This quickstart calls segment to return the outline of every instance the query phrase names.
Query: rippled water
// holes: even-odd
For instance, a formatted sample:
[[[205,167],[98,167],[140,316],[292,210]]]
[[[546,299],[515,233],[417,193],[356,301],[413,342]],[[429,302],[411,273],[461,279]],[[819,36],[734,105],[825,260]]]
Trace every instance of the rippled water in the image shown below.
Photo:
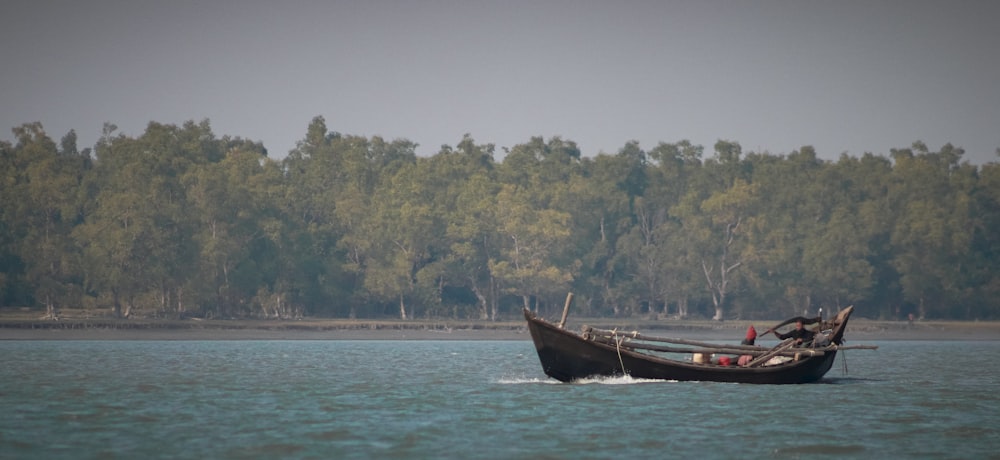
[[[625,378],[562,385],[544,377],[530,341],[0,341],[0,458],[390,458],[870,458],[876,456],[916,458],[997,458],[1000,442],[1000,342],[882,342],[878,351],[848,351],[837,363],[821,384],[786,386],[636,381]]]

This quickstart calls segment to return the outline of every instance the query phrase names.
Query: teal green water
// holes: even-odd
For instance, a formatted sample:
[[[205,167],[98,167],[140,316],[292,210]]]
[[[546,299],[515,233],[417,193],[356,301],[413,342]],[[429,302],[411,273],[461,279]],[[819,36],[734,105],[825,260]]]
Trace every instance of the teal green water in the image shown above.
[[[642,382],[624,378],[572,384],[557,383],[544,376],[529,341],[0,341],[0,457],[21,459],[160,458],[665,458],[1000,458],[1000,342],[881,342],[878,351],[848,351],[838,362],[822,383],[791,386],[762,386],[693,382]]]

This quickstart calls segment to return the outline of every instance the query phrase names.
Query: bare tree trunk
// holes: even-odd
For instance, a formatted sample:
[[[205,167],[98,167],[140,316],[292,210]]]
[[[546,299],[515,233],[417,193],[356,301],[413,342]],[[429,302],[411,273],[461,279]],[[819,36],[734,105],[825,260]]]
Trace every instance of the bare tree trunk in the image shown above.
[[[723,310],[722,306],[725,300],[726,294],[726,286],[727,282],[725,278],[725,270],[720,268],[720,280],[716,281],[711,277],[712,267],[708,266],[704,260],[702,260],[702,267],[711,296],[715,312],[712,320],[721,321],[723,318]]]
[[[161,280],[160,299],[160,304],[159,309],[161,313],[165,315],[167,311],[167,307],[169,303],[168,299],[169,297],[168,288],[166,282]]]
[[[399,300],[400,312],[400,316],[402,320],[408,320],[404,301],[404,296],[400,293]]]
[[[491,313],[490,318],[492,321],[496,321],[498,317],[499,297],[499,287],[495,279],[491,274],[490,279],[490,299]]]
[[[58,317],[55,305],[50,295],[47,294],[45,297],[46,298],[45,302],[46,306],[46,314],[45,319],[58,320]]]
[[[728,266],[727,265],[728,261],[729,249],[733,242],[735,237],[736,232],[742,220],[738,218],[735,222],[728,224],[726,228],[726,238],[720,258],[719,263],[719,278],[716,282],[711,275],[712,269],[702,258],[702,265],[708,286],[711,293],[715,311],[714,320],[719,321],[723,320],[724,316],[724,308],[729,281],[728,274],[743,264],[740,261]]]
[[[113,304],[113,311],[114,317],[118,318],[122,318],[122,311],[119,292],[118,292],[117,288],[112,288]]]
[[[482,293],[477,284],[470,278],[470,283],[474,294],[477,299],[477,302],[479,306],[479,320],[485,320],[489,319],[489,308],[486,297]]]

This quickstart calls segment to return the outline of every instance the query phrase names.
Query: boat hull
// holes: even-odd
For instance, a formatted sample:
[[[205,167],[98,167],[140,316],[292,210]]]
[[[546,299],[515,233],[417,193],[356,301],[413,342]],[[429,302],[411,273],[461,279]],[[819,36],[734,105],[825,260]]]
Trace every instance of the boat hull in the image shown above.
[[[755,367],[727,366],[697,363],[664,358],[586,339],[580,335],[567,331],[537,317],[525,309],[525,317],[545,375],[564,382],[599,376],[617,376],[628,375],[632,378],[683,381],[703,381],[762,384],[797,384],[819,381],[831,368],[836,358],[836,351],[829,351],[820,356],[804,357],[782,365]]]

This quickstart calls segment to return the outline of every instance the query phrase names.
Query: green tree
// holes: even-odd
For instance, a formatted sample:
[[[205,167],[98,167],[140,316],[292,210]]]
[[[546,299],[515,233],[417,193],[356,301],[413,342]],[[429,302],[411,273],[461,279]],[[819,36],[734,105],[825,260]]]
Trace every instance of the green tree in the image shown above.
[[[573,287],[580,304],[592,313],[593,304],[610,306],[616,313],[626,301],[626,289],[621,286],[625,281],[620,265],[626,258],[617,254],[618,241],[632,228],[628,194],[620,186],[622,177],[626,174],[620,157],[601,154],[590,160],[583,160],[581,173],[571,177],[567,188],[565,209],[570,213],[572,220],[570,226],[572,232],[571,241],[573,254],[581,263],[581,272]]]
[[[74,234],[83,252],[89,289],[110,295],[115,317],[129,316],[135,299],[140,293],[142,281],[142,266],[150,254],[144,251],[144,236],[153,226],[149,201],[140,190],[152,180],[146,175],[141,174],[138,165],[131,165],[127,158],[136,151],[135,142],[122,135],[113,135],[118,128],[111,124],[105,124],[102,136],[96,147],[97,162],[88,189],[92,194],[88,198],[85,222],[76,228]],[[127,307],[122,307],[123,297]]]
[[[972,298],[968,303],[962,317],[966,319],[995,319],[1000,317],[1000,283],[1000,260],[1000,233],[995,230],[1000,227],[1000,163],[992,163],[982,166],[976,188],[972,196],[973,236],[967,282],[973,286]]]
[[[448,220],[447,234],[450,244],[447,257],[452,279],[456,280],[454,284],[465,286],[472,291],[477,300],[480,319],[498,319],[500,295],[500,282],[491,269],[491,261],[496,259],[502,246],[500,235],[496,230],[500,225],[496,211],[496,197],[500,185],[491,178],[489,172],[482,171],[469,177],[464,188],[459,191],[455,204],[454,213]]]
[[[702,276],[714,310],[713,319],[722,321],[734,283],[739,281],[737,271],[744,263],[746,244],[745,230],[748,219],[752,219],[756,214],[757,186],[748,181],[739,161],[741,150],[738,144],[720,141],[715,145],[716,153],[715,158],[706,163],[692,182],[689,190],[674,209],[674,214],[679,220],[684,237],[682,259],[690,261],[697,266],[687,268],[698,270]]]
[[[279,282],[295,269],[284,264],[278,247],[285,240],[279,234],[290,231],[275,212],[276,203],[273,197],[280,194],[279,176],[274,173],[275,165],[262,156],[263,151],[251,143],[236,143],[224,140],[230,146],[222,161],[193,167],[182,179],[188,196],[188,212],[195,221],[194,239],[198,244],[201,276],[191,280],[190,284],[202,303],[219,309],[214,313],[223,316],[238,316],[253,314],[271,317],[293,317],[301,314],[301,306],[286,289],[282,289]],[[183,313],[184,305],[178,305],[178,312]]]
[[[500,295],[498,283],[489,268],[489,261],[500,245],[496,231],[495,197],[499,187],[496,178],[496,165],[493,158],[495,148],[493,144],[478,145],[467,133],[454,150],[446,146],[431,159],[431,170],[427,177],[438,185],[433,205],[434,211],[445,228],[444,238],[438,241],[432,266],[424,271],[440,280],[439,285],[468,289],[476,299],[475,315],[482,319],[496,320],[498,316]]]
[[[444,233],[442,223],[432,211],[432,189],[427,171],[430,160],[421,160],[403,167],[382,187],[378,187],[372,199],[372,209],[366,227],[366,235],[370,240],[368,264],[365,273],[365,287],[383,301],[394,299],[398,300],[400,318],[406,320],[414,315],[407,313],[406,299],[417,295],[417,274],[430,260],[435,238]]]
[[[786,156],[778,156],[765,153],[752,153],[746,157],[752,171],[752,179],[761,198],[756,217],[747,224],[749,248],[746,259],[751,262],[747,272],[753,291],[768,303],[779,303],[781,314],[800,314],[812,310],[818,285],[816,279],[811,279],[805,267],[811,263],[805,254],[806,249],[823,231],[824,222],[830,217],[829,191],[821,179],[826,164],[818,159],[812,147],[806,146]]]
[[[525,192],[516,190],[514,186],[503,185],[497,197],[497,216],[501,226],[497,230],[503,241],[498,256],[490,262],[490,270],[508,293],[521,297],[524,308],[531,308],[533,298],[554,301],[567,291],[572,280],[572,275],[569,269],[555,265],[552,256],[558,245],[570,236],[567,226],[570,217],[566,213],[549,209],[541,209],[531,206]]]
[[[963,153],[947,144],[940,152],[930,154],[924,144],[916,142],[911,149],[893,149],[892,154],[895,161],[894,182],[890,192],[897,215],[891,238],[894,250],[893,265],[900,274],[900,281],[905,299],[916,306],[918,317],[925,318],[930,313],[941,317],[940,308],[947,304],[949,298],[960,297],[958,276],[962,272],[954,269],[967,259],[974,227],[970,219],[971,199],[963,188],[955,187],[955,181],[963,179],[957,162]]]
[[[681,220],[676,212],[682,209],[681,204],[683,198],[691,191],[700,188],[697,184],[706,182],[702,163],[703,147],[684,140],[673,144],[661,143],[649,152],[652,169],[645,199],[657,213],[666,213],[666,217],[659,226],[660,243],[658,249],[663,280],[664,296],[663,313],[668,315],[670,303],[676,303],[676,317],[688,317],[690,303],[704,297],[704,287],[703,274],[692,268],[697,266],[695,254],[689,250],[690,236],[683,229]]]
[[[162,312],[170,305],[179,304],[178,291],[193,273],[189,268],[198,250],[193,242],[191,221],[186,211],[186,192],[179,179],[194,165],[219,159],[222,154],[206,120],[198,124],[187,122],[183,127],[150,123],[143,135],[135,139],[114,135],[115,126],[107,124],[97,146],[97,162],[87,190],[91,193],[84,223],[75,229],[76,240],[83,249],[87,264],[89,285],[98,291],[108,293],[116,316],[128,317],[141,301],[157,301]]]
[[[12,130],[18,142],[14,147],[4,147],[7,157],[4,185],[4,225],[13,239],[13,252],[24,267],[23,276],[34,298],[46,308],[46,318],[56,318],[59,305],[79,305],[82,293],[78,267],[79,255],[70,235],[79,215],[77,195],[82,177],[90,161],[76,150],[75,132],[71,131],[62,139],[62,150],[47,136],[41,124],[36,122],[23,125]],[[11,276],[16,272],[4,270]]]

